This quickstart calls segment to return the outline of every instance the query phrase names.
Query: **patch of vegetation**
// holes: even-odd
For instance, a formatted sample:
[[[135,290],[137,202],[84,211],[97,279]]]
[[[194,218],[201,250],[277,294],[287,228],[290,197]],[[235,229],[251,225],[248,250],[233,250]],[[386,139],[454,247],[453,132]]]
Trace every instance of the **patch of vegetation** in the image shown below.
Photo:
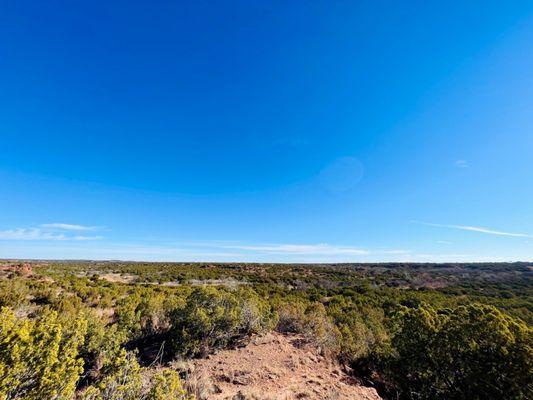
[[[98,262],[63,262],[59,263],[34,263],[22,274],[5,270],[0,280],[0,399],[81,399],[86,400],[135,399],[191,399],[181,375],[171,367],[171,360],[203,356],[221,349],[241,345],[254,335],[273,330],[301,333],[324,354],[338,359],[363,381],[376,386],[384,397],[407,399],[525,399],[533,397],[533,290],[533,266],[526,263],[496,264],[386,264],[284,265],[258,264],[177,264]]]
[[[234,293],[213,288],[196,288],[187,298],[183,307],[177,308],[173,314],[173,321],[171,331],[172,343],[175,354],[191,357],[204,356],[216,349],[224,348],[250,336],[255,333],[259,333],[274,326],[274,315],[269,304],[263,300],[252,290],[240,290]]]

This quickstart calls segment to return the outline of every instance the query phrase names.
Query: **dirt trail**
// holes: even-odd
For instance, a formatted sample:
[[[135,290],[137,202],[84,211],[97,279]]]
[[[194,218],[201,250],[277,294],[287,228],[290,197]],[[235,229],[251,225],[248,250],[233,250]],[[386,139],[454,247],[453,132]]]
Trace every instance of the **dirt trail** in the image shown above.
[[[356,385],[340,368],[338,364],[320,355],[298,335],[285,335],[277,333],[270,333],[264,336],[255,338],[245,347],[220,352],[207,358],[194,361],[195,373],[209,378],[214,384],[216,394],[211,393],[208,398],[213,400],[276,399],[288,400],[297,399],[316,400],[320,399],[341,400],[379,400],[380,398],[374,389]]]

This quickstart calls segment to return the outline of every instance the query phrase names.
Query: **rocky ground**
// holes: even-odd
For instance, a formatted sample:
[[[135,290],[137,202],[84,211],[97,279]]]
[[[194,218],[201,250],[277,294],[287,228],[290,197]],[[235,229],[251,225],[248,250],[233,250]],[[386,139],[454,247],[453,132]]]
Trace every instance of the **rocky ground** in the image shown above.
[[[343,372],[338,364],[322,356],[300,336],[275,333],[270,333],[264,336],[255,338],[245,347],[222,351],[205,359],[194,360],[190,383],[197,386],[202,397],[215,400],[234,400],[255,399],[259,400],[276,399],[286,400],[299,399],[316,400],[320,399],[341,400],[379,400],[380,398],[374,389],[359,385]]]

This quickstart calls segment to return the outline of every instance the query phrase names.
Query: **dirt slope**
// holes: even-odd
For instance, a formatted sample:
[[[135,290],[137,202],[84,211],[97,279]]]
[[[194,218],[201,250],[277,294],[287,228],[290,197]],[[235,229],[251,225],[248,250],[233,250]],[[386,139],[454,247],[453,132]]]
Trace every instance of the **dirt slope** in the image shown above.
[[[222,351],[208,358],[194,361],[195,374],[206,377],[213,382],[214,392],[207,397],[214,400],[230,399],[234,400],[253,399],[279,399],[286,400],[299,399],[316,400],[320,399],[341,400],[379,400],[380,398],[374,389],[356,385],[339,367],[336,363],[329,361],[320,355],[298,335],[284,335],[277,333],[271,333],[261,337],[254,338],[246,347]]]

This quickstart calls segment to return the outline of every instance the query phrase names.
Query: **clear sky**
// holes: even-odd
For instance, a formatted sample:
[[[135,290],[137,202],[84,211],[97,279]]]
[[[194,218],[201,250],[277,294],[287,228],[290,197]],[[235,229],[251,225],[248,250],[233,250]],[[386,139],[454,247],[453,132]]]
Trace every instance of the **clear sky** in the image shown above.
[[[468,261],[533,260],[533,1],[288,1],[20,1],[1,1],[0,10],[0,258],[26,258],[306,262],[325,261]]]

